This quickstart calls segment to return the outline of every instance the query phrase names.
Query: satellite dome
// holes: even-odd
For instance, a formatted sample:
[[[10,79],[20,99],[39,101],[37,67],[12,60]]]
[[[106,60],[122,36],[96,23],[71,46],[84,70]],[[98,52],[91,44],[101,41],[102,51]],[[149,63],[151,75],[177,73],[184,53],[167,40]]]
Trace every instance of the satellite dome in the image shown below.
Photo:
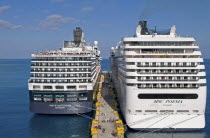
[[[98,41],[94,41],[94,44],[95,46],[98,45]]]

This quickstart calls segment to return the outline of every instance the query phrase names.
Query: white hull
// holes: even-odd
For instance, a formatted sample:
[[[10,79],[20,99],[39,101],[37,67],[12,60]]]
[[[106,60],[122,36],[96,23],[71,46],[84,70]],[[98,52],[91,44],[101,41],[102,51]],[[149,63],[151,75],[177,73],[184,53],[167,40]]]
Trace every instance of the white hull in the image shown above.
[[[121,110],[127,125],[130,128],[138,130],[146,130],[144,131],[151,130],[166,130],[172,128],[178,130],[188,130],[201,129],[205,127],[205,119],[206,95],[206,86],[201,87],[198,89],[160,89],[139,89],[132,87],[124,86],[121,81],[117,81],[117,85],[115,82],[115,86],[120,86],[116,88],[119,100]],[[154,99],[139,100],[138,94],[143,93],[148,93],[148,91],[151,93],[160,93],[158,92],[166,93],[170,92],[171,93],[175,93],[173,92],[180,93],[200,93],[198,99],[194,100],[184,100],[180,103],[154,103]],[[174,113],[160,113],[161,110],[172,110]],[[177,110],[190,110],[186,113],[178,113]],[[157,112],[146,113],[145,110],[157,110]],[[198,110],[198,112],[194,114],[193,110]],[[138,110],[142,110],[142,113],[136,112]],[[168,101],[165,98],[164,101]]]

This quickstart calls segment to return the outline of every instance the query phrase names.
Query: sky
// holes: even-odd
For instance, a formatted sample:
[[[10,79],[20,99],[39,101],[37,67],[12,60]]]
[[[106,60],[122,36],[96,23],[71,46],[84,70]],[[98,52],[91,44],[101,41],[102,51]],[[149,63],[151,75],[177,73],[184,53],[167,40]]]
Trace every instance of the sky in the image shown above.
[[[75,27],[81,27],[85,34],[85,39],[88,44],[93,44],[93,41],[98,40],[102,58],[108,58],[110,54],[110,48],[116,46],[122,37],[128,36],[132,36],[135,34],[135,30],[140,20],[147,20],[150,28],[157,26],[158,29],[169,29],[169,26],[176,25],[178,35],[185,36],[191,36],[195,38],[198,45],[199,43],[204,58],[210,58],[210,0],[0,0],[0,59],[20,59],[31,58],[31,53],[43,51],[59,49],[63,44],[63,40],[73,40],[73,36],[72,32]]]

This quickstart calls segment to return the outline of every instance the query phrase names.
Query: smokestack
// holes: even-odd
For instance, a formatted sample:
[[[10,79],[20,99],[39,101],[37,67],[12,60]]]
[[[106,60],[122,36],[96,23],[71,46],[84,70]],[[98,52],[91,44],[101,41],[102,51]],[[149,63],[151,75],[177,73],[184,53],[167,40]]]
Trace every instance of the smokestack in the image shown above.
[[[77,28],[73,31],[74,37],[74,43],[77,45],[75,46],[80,46],[81,43],[84,43],[84,34],[81,28],[79,27],[75,27]]]
[[[147,26],[147,21],[141,21],[140,20],[139,25],[141,25],[142,28]]]
[[[82,34],[82,29],[79,27],[75,27],[77,28],[73,31],[74,37],[74,41],[77,42],[81,42]]]
[[[139,24],[140,25],[142,29],[141,30],[141,35],[149,35],[148,29],[147,26],[147,21],[140,21]]]

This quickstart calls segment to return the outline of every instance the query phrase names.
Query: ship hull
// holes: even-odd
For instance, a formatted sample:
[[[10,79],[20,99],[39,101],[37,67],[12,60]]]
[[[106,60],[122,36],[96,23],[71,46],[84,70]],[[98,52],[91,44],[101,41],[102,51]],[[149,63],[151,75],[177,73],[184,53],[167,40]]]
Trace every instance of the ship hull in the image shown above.
[[[201,87],[198,89],[189,90],[185,89],[181,90],[161,89],[162,90],[154,89],[140,89],[133,87],[123,85],[123,84],[120,80],[116,80],[115,77],[112,77],[118,100],[122,114],[128,127],[135,130],[148,131],[158,131],[162,130],[165,131],[186,131],[199,130],[205,128],[205,117],[206,95],[206,86]],[[151,93],[155,93],[159,92],[164,93],[168,93],[169,90],[173,93],[187,93],[191,92],[195,93],[199,93],[199,98],[195,100],[183,100],[179,103],[172,103],[168,104],[159,103],[155,103],[156,100],[148,99],[144,100],[140,100],[138,97],[139,94],[144,93],[148,93],[148,91]],[[187,110],[191,110],[189,113],[173,113],[177,110]],[[161,113],[160,110],[175,110],[171,113]],[[159,112],[153,112],[149,113],[143,112],[145,110],[156,110]],[[193,113],[192,110],[200,110],[198,113]],[[168,102],[167,99],[163,102]],[[140,110],[142,112],[136,112]]]
[[[44,103],[42,102],[30,102],[30,112],[42,114],[72,114],[83,113],[87,113],[92,111],[92,102],[90,101],[88,102],[70,102],[72,103],[66,102],[61,103],[49,102]]]
[[[92,111],[93,99],[93,91],[89,91],[91,90],[87,91],[77,91],[73,93],[86,93],[87,96],[87,100],[83,101],[80,101],[78,97],[77,99],[79,100],[72,102],[67,102],[65,97],[65,101],[61,102],[56,102],[54,97],[52,102],[46,102],[42,101],[38,102],[33,100],[33,93],[37,93],[37,91],[29,91],[30,99],[30,107],[29,105],[30,112],[42,114],[74,114],[83,113],[87,113]],[[71,93],[73,92],[62,92],[64,94]],[[51,94],[57,93],[59,92],[51,92]],[[44,94],[43,92],[42,94]]]

